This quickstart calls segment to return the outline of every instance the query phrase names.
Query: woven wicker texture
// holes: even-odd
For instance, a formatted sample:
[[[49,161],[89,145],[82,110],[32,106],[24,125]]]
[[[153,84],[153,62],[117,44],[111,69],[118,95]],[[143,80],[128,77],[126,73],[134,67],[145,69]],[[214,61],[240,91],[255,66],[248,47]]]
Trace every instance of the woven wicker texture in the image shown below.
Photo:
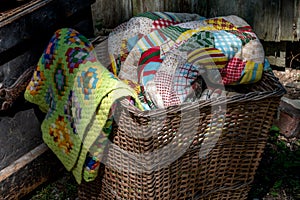
[[[110,139],[114,145],[109,146],[106,150],[107,154],[103,161],[102,170],[95,181],[81,184],[78,191],[80,199],[185,199],[246,199],[268,137],[268,133],[273,121],[281,97],[286,91],[272,73],[265,73],[261,81],[251,85],[229,86],[228,90],[243,93],[237,95],[212,101],[187,103],[164,110],[140,111],[124,100],[118,107],[120,115],[117,119]]]

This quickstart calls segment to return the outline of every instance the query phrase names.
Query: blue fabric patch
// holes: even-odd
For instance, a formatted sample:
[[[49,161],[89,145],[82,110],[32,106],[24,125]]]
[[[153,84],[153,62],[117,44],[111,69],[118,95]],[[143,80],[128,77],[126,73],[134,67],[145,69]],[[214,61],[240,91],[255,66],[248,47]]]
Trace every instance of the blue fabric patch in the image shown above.
[[[238,37],[233,34],[226,31],[220,31],[216,32],[213,32],[215,44],[215,48],[220,49],[225,55],[228,59],[230,59],[234,57],[236,53],[240,51],[242,47],[242,41]]]
[[[149,81],[153,80],[153,79],[155,76],[155,74],[161,65],[161,63],[159,62],[149,62],[149,63],[145,65],[144,70],[143,70],[141,75],[142,77],[141,76],[142,85],[146,85],[148,82]],[[147,72],[151,73],[152,74],[145,75]],[[149,71],[153,71],[153,73],[152,73]]]

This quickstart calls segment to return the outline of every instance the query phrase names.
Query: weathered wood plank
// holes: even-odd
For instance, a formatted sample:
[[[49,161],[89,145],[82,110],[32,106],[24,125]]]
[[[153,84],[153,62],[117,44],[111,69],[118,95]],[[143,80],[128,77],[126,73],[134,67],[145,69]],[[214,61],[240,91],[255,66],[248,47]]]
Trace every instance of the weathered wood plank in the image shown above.
[[[208,0],[207,3],[208,13],[208,17],[214,17],[228,15],[237,15],[241,17],[247,21],[253,27],[255,15],[259,14],[264,11],[261,10],[262,6],[262,1],[260,0],[245,1],[241,0],[229,0],[231,1],[225,0]]]
[[[299,40],[299,36],[295,39],[295,32],[300,34],[300,22],[299,15],[300,17],[300,12],[299,0],[265,0],[267,1],[255,0],[250,1],[234,0],[229,1],[227,0],[207,0],[209,17],[224,15],[228,15],[232,14],[237,15],[245,19],[253,28],[258,37],[263,40],[268,41],[292,41],[296,39]],[[296,24],[296,30],[293,30],[293,24]]]
[[[17,56],[13,59],[2,65],[0,63],[0,80],[1,86],[0,88],[4,87],[8,87],[14,84],[14,83],[20,76],[23,72],[31,66],[35,66],[42,52],[36,49],[29,49],[29,50],[19,56]]]
[[[180,10],[178,11],[182,12],[186,12],[190,13],[195,12],[199,12],[193,8],[195,8],[194,5],[195,1],[193,0],[182,0],[181,2],[180,0],[179,8]],[[167,7],[166,9],[168,9]]]
[[[40,128],[40,123],[34,113],[33,108],[28,110],[23,111],[16,113],[14,117],[4,116],[0,117],[0,170],[6,167],[12,163],[17,159],[35,147],[42,143],[42,138]]]
[[[85,19],[89,16],[82,15],[76,19],[73,16],[83,13],[84,10],[89,9],[90,11],[90,5],[89,1],[81,0],[61,0],[57,1],[51,0],[47,0],[42,3],[25,6],[21,8],[15,8],[18,10],[17,14],[12,10],[8,13],[5,14],[1,13],[0,18],[0,53],[1,53],[15,46],[19,43],[25,40],[29,39],[33,40],[32,43],[45,40],[45,38],[49,39],[49,35],[51,36],[56,29],[62,27],[67,26],[71,26],[74,22],[78,22],[78,18]],[[39,2],[38,0],[33,2]],[[6,38],[5,40],[2,38]]]
[[[240,0],[207,0],[203,1],[191,0],[130,0],[126,1],[122,0],[117,5],[114,0],[107,3],[108,0],[96,0],[98,10],[94,9],[94,20],[97,23],[107,27],[115,27],[125,20],[127,20],[132,16],[142,12],[151,11],[187,12],[192,13],[197,13],[206,17],[211,17],[227,15],[237,15],[245,19],[253,28],[260,39],[267,41],[290,41],[299,40],[300,36],[300,0],[265,0],[267,1],[255,0],[248,1]],[[125,14],[119,11],[123,9],[126,10]]]
[[[162,2],[164,6],[164,10],[166,11],[175,12],[180,12],[179,0],[163,0],[165,1],[160,1]]]
[[[286,56],[287,42],[268,42],[262,41],[262,45],[264,46],[265,54],[271,65],[274,67],[274,66],[278,67],[282,67],[282,68],[286,66]]]
[[[294,4],[296,0],[286,0],[284,1],[282,0],[280,7],[281,5],[280,26],[280,35],[279,40],[284,41],[288,41],[286,40],[292,41],[295,39],[293,33],[293,25],[295,22],[296,16],[299,11],[300,11],[299,9],[296,13],[294,10]]]
[[[253,26],[254,30],[260,39],[267,41],[280,41],[281,33],[281,0],[270,0],[268,1],[261,1],[257,2],[256,7],[256,12],[254,16],[254,22],[252,26]]]
[[[207,5],[206,1],[188,0],[118,0],[97,0],[92,6],[93,23],[96,35],[103,33],[105,34],[105,30],[113,28],[137,14],[149,11],[158,11],[181,12],[185,12],[192,13],[190,12],[198,13],[204,16],[208,15],[207,14]]]
[[[38,112],[34,112],[31,104],[23,105],[23,111],[19,111],[12,113],[10,109],[9,115],[5,114],[7,112],[0,112],[0,191],[0,199],[11,200],[18,199],[31,192],[44,182],[49,180],[56,176],[58,176],[60,171],[64,169],[59,161],[43,142],[40,127],[40,121],[37,116]]]
[[[17,7],[11,10],[5,11],[7,12],[2,12],[0,16],[0,28],[26,15],[27,14],[32,12],[44,6],[53,1],[54,0],[34,0],[22,5]]]
[[[198,14],[206,17],[208,14],[208,3],[206,3],[210,0],[200,0],[202,1],[196,0],[191,0],[191,12],[198,13]]]
[[[45,37],[49,37],[50,32],[55,30],[53,27],[57,21],[59,17],[57,11],[57,7],[54,1],[47,1],[48,3],[37,9],[31,10],[31,7],[22,7],[15,10],[20,10],[19,13],[24,13],[19,17],[15,17],[9,15],[0,22],[0,38],[6,38],[5,40],[1,39],[0,42],[0,63],[3,64],[4,60],[10,59],[13,56],[20,55],[21,48],[25,49],[30,47],[35,42],[42,42],[41,39]],[[6,56],[5,52],[13,48],[14,48],[15,55]],[[12,15],[14,10],[11,9]],[[22,45],[17,46],[21,43]],[[27,43],[28,41],[31,45]]]
[[[92,13],[94,30],[96,35],[101,32],[105,31],[105,29],[109,29],[113,28],[132,17],[132,5],[131,0],[96,0],[95,3],[91,5]]]
[[[31,162],[39,156],[44,153],[48,150],[47,146],[43,143],[38,146],[24,155],[20,158],[11,163],[10,165],[0,171],[0,182],[2,182],[13,174],[21,169],[29,163]]]
[[[133,8],[133,15],[144,12],[149,11],[160,11],[177,12],[198,13],[204,15],[206,15],[206,9],[207,11],[206,5],[207,5],[206,1],[188,0],[156,0],[152,1],[148,0],[132,0]]]
[[[164,1],[158,0],[150,0],[152,1],[146,0],[132,0],[133,8],[133,15],[134,15],[148,11],[164,11]]]
[[[296,36],[295,40],[298,40],[299,42],[300,38],[300,0],[295,0],[294,13],[295,13],[294,16],[294,23],[296,23],[292,25],[294,26],[293,29],[293,36]]]
[[[52,152],[48,148],[45,144],[41,144],[32,150],[22,156],[17,160],[10,165],[0,171],[0,199],[10,200],[19,199],[31,192],[43,183],[50,179],[55,179],[55,176],[59,176],[60,172],[64,169],[62,165]]]

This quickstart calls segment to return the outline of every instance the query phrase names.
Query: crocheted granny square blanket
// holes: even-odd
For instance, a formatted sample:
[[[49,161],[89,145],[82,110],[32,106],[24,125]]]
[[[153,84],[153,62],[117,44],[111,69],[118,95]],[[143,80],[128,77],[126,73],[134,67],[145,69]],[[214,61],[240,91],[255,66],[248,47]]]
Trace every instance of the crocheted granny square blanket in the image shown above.
[[[85,166],[88,153],[97,139],[101,138],[101,143],[105,143],[108,137],[109,131],[103,131],[109,118],[110,109],[115,101],[123,97],[131,97],[136,100],[137,107],[142,108],[138,100],[137,95],[129,86],[121,81],[104,67],[101,64],[97,59],[92,44],[83,35],[72,29],[64,28],[55,32],[38,63],[31,80],[26,89],[25,94],[25,99],[38,105],[42,111],[46,112],[46,116],[42,123],[41,128],[44,141],[60,160],[68,171],[72,171],[78,183],[81,182]],[[93,170],[84,172],[86,181],[92,181],[96,176],[98,171]]]

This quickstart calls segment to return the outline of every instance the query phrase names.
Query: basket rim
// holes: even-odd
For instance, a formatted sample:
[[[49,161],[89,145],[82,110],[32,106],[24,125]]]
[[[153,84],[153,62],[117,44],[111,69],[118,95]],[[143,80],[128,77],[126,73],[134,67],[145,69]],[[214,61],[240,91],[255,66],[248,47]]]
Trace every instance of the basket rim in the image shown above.
[[[138,117],[150,117],[154,115],[156,116],[165,115],[167,111],[167,113],[174,113],[179,111],[197,109],[212,106],[220,106],[228,104],[246,102],[250,100],[253,101],[257,101],[262,100],[268,98],[274,97],[274,100],[277,101],[283,95],[274,95],[274,93],[270,92],[250,92],[252,93],[244,94],[240,94],[235,96],[227,97],[223,97],[212,100],[206,100],[190,102],[185,102],[179,105],[166,107],[167,108],[159,108],[151,110],[144,110],[144,111],[137,108],[136,106],[132,105],[128,99],[122,99],[120,102],[122,106],[123,107],[127,109],[127,111],[133,114]],[[277,92],[280,94],[283,92]]]

